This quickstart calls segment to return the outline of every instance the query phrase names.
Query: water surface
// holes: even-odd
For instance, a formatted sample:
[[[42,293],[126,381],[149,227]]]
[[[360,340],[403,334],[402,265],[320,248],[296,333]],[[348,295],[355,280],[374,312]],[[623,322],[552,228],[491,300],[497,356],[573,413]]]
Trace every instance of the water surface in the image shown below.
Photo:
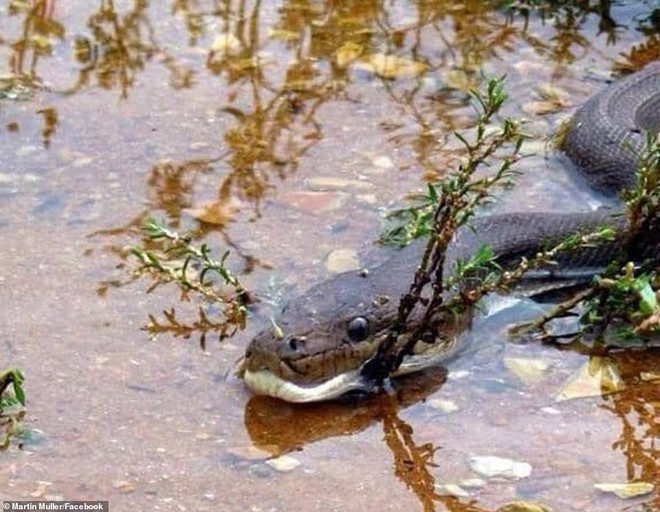
[[[466,90],[483,83],[483,75],[508,77],[506,115],[526,117],[531,135],[519,187],[494,207],[501,210],[585,210],[599,204],[545,146],[558,123],[618,72],[658,50],[655,2],[605,2],[537,11],[504,9],[490,2],[253,2],[177,1],[25,2],[2,0],[0,6],[0,269],[2,363],[24,369],[29,402],[27,424],[35,439],[1,454],[0,499],[108,499],[113,509],[265,511],[449,510],[486,512],[515,499],[533,500],[557,510],[648,511],[660,508],[658,461],[658,352],[618,353],[599,359],[553,347],[511,343],[506,326],[535,312],[531,304],[475,322],[471,349],[448,369],[403,382],[397,394],[355,402],[299,407],[252,396],[232,374],[251,334],[265,324],[253,319],[245,332],[219,344],[211,333],[202,351],[198,331],[187,337],[144,332],[150,313],[163,322],[162,311],[174,307],[180,322],[195,322],[197,303],[181,301],[177,290],[161,287],[149,294],[149,279],[132,279],[133,261],[125,258],[124,246],[140,243],[140,224],[152,216],[221,252],[231,248],[230,264],[249,288],[265,290],[273,282],[289,296],[328,276],[325,260],[335,249],[354,249],[364,261],[379,257],[374,246],[384,211],[455,163],[458,148],[451,131],[470,127],[474,116]],[[557,402],[557,395],[586,363],[595,375],[604,368],[620,375],[625,391]],[[485,478],[470,468],[470,456],[497,456],[531,464],[532,474],[518,480]],[[655,483],[655,493],[627,502],[594,489],[594,483],[636,481]],[[514,359],[542,361],[540,377],[525,382],[510,369]],[[280,472],[266,462],[287,453],[296,468]],[[379,64],[387,55],[399,58],[393,70]],[[460,484],[468,496],[456,497],[448,484]]]

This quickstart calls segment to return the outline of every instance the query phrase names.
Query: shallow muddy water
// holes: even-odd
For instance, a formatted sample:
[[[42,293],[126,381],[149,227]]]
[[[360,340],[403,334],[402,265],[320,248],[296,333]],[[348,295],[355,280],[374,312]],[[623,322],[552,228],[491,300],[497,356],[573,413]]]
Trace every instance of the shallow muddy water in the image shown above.
[[[515,344],[507,334],[509,324],[532,317],[541,307],[527,301],[474,322],[469,348],[447,368],[400,382],[395,393],[356,401],[300,407],[251,395],[233,373],[250,337],[268,321],[252,316],[246,330],[221,343],[210,333],[202,350],[197,330],[187,337],[145,332],[151,314],[164,323],[163,311],[174,307],[180,322],[195,322],[198,303],[182,301],[173,286],[151,290],[149,278],[131,279],[136,263],[123,248],[141,243],[140,225],[150,216],[211,246],[218,254],[230,248],[229,263],[249,289],[292,295],[329,276],[328,255],[341,248],[356,251],[361,263],[383,257],[374,245],[385,211],[455,162],[458,146],[451,131],[469,127],[474,117],[466,90],[483,82],[482,75],[507,76],[506,115],[526,117],[529,139],[519,186],[491,208],[499,210],[585,210],[600,204],[545,145],[558,124],[621,68],[658,53],[657,2],[605,2],[537,11],[509,10],[487,2],[409,2],[17,1],[0,0],[0,327],[1,365],[22,368],[26,376],[28,440],[0,453],[0,499],[108,499],[112,510],[334,511],[399,510],[489,511],[513,500],[534,501],[558,511],[660,511],[660,480],[658,467],[660,354],[656,351],[622,352],[598,358],[535,343]],[[652,483],[656,490],[627,501],[595,488],[595,483]],[[476,463],[489,455],[518,462],[518,473],[508,477],[486,476]]]

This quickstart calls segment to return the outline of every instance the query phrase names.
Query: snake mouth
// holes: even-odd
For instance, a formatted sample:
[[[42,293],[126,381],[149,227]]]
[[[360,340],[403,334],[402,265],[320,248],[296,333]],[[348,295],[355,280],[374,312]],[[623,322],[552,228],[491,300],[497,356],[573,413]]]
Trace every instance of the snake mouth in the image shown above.
[[[273,372],[265,369],[253,371],[246,369],[243,374],[243,378],[247,386],[255,393],[275,397],[288,402],[299,403],[305,403],[332,400],[350,392],[371,392],[375,386],[360,375],[360,370],[352,370],[337,375],[319,384],[298,384],[284,379]]]
[[[265,367],[257,367],[248,360],[241,374],[245,383],[255,394],[266,395],[294,403],[306,403],[333,400],[351,392],[370,393],[379,389],[375,381],[367,378],[361,373],[367,362],[366,360],[356,368],[336,374],[332,377],[322,381],[310,382],[294,382]],[[424,350],[405,356],[402,363],[390,377],[398,377],[418,372],[440,364],[451,358],[458,352],[460,344],[454,339],[449,341],[445,339],[434,347],[422,342]],[[281,369],[283,362],[281,361],[278,369]]]

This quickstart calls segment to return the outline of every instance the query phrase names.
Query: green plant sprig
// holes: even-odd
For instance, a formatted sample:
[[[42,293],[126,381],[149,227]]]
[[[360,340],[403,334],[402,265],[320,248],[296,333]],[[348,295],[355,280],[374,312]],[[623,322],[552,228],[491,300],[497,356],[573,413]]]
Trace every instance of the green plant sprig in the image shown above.
[[[509,184],[517,173],[512,167],[521,157],[520,151],[525,137],[518,122],[507,118],[495,128],[491,124],[507,97],[504,91],[504,78],[489,80],[484,92],[471,91],[478,113],[473,142],[461,134],[455,134],[465,147],[466,154],[456,172],[448,175],[440,184],[428,186],[427,202],[419,207],[412,207],[410,217],[415,221],[424,220],[425,226],[403,226],[393,231],[400,234],[431,232],[431,236],[408,293],[401,298],[396,319],[372,360],[364,366],[363,374],[379,383],[399,366],[404,356],[425,333],[435,313],[443,302],[444,282],[443,271],[447,248],[456,231],[473,217],[476,209],[491,195],[494,188]],[[407,322],[412,312],[421,302],[425,309],[419,328],[399,346],[405,338],[400,335],[407,331]],[[478,169],[496,160],[500,163],[497,168],[489,177],[474,178]],[[430,297],[422,298],[423,291],[430,282],[431,286]],[[428,213],[432,207],[433,215]]]
[[[5,409],[18,405],[25,406],[25,393],[23,387],[24,377],[21,371],[17,369],[6,369],[0,373],[0,414],[2,414]],[[11,384],[13,388],[13,394],[5,393]]]
[[[225,252],[219,260],[212,259],[211,250],[206,243],[197,248],[192,244],[189,238],[167,228],[150,219],[145,223],[144,230],[146,235],[150,241],[166,240],[171,244],[164,251],[164,255],[174,254],[176,258],[183,258],[183,264],[165,259],[152,251],[138,247],[132,247],[131,251],[141,262],[145,269],[155,271],[167,280],[177,283],[184,291],[194,291],[213,301],[226,302],[225,298],[213,288],[212,282],[206,280],[208,274],[213,272],[220,276],[225,283],[234,289],[237,298],[247,301],[247,293],[238,280],[225,265],[229,252]],[[191,277],[191,268],[194,264],[201,267],[196,276]]]
[[[142,247],[131,247],[130,251],[139,261],[141,265],[138,271],[147,272],[153,276],[155,281],[151,289],[161,284],[170,282],[178,285],[184,294],[195,292],[209,302],[221,304],[222,319],[211,321],[201,307],[198,312],[198,320],[189,326],[175,318],[174,311],[164,311],[165,323],[161,323],[152,315],[145,329],[154,334],[168,332],[175,335],[188,336],[194,330],[201,332],[203,343],[207,332],[218,332],[221,340],[231,335],[238,329],[244,328],[247,314],[247,305],[250,301],[249,295],[237,278],[225,265],[230,251],[225,252],[219,260],[213,259],[210,247],[204,243],[198,247],[192,244],[191,239],[165,227],[151,219],[144,224],[145,246],[161,243],[163,245],[158,251]],[[219,276],[224,286],[220,289],[211,278],[211,273]]]
[[[614,330],[618,342],[660,335],[660,254],[650,253],[648,261],[639,267],[630,262],[611,265],[602,275],[596,278],[591,286],[575,295],[535,321],[517,328],[516,333],[540,332],[551,321],[564,315],[579,306],[584,306],[579,320],[583,326],[598,337],[608,329]],[[660,230],[660,135],[647,134],[645,145],[639,157],[636,186],[624,193],[626,203],[629,228],[623,239],[628,258],[643,251],[644,246],[655,247],[657,243],[657,234]]]

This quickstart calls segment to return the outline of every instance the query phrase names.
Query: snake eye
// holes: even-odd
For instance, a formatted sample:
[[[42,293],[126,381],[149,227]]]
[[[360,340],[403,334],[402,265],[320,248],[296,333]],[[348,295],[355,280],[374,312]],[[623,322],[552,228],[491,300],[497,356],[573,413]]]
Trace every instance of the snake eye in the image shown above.
[[[358,342],[364,340],[369,334],[369,321],[364,317],[358,316],[349,321],[347,328],[347,333],[350,340],[354,342]]]

